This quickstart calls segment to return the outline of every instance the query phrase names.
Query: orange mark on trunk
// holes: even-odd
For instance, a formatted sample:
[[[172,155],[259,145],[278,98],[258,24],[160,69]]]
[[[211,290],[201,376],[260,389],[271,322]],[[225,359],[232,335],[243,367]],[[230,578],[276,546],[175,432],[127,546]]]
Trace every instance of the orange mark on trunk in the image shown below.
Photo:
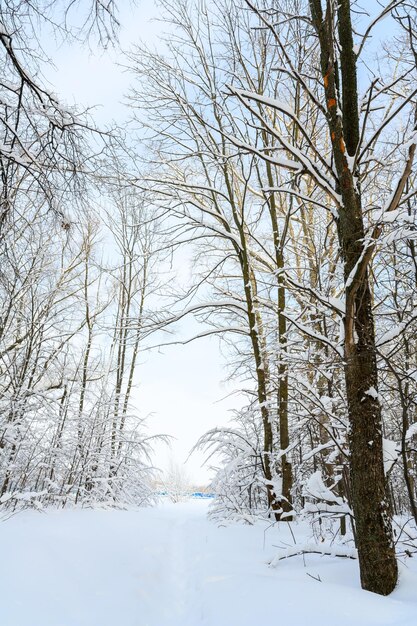
[[[334,98],[330,98],[328,101],[328,107],[329,109],[336,106],[336,100]]]
[[[329,80],[328,75],[328,73],[326,73],[323,78],[324,86],[327,90]]]
[[[342,153],[345,153],[345,143],[343,137],[341,137],[340,140],[340,149]]]

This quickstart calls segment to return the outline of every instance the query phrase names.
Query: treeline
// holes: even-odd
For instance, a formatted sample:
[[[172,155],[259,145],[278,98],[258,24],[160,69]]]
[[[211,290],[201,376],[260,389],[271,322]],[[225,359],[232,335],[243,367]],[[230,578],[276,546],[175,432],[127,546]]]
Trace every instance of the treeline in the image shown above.
[[[340,532],[342,542],[356,541],[363,587],[386,595],[395,586],[397,576],[390,512],[416,515],[416,332],[416,205],[415,201],[416,93],[416,10],[406,2],[387,2],[383,9],[357,13],[355,2],[288,1],[176,3],[163,1],[169,33],[160,54],[139,46],[128,57],[136,79],[129,100],[146,135],[152,136],[147,172],[141,184],[154,193],[162,210],[169,211],[176,224],[172,231],[172,246],[190,242],[195,248],[195,281],[187,293],[193,296],[185,311],[179,305],[178,316],[193,315],[206,325],[201,334],[218,334],[229,347],[231,377],[241,381],[249,401],[229,428],[216,429],[203,436],[198,445],[223,458],[214,482],[217,493],[214,514],[247,519],[260,514],[287,521],[304,513],[320,524],[320,534]],[[166,323],[175,321],[176,315],[166,315]],[[394,42],[388,43],[387,22]]]
[[[137,385],[136,368],[143,340],[149,330],[148,298],[154,297],[160,282],[155,272],[159,223],[151,219],[151,199],[121,183],[114,146],[121,136],[118,130],[99,131],[86,113],[65,107],[46,88],[41,74],[46,60],[38,35],[55,22],[58,35],[75,41],[88,36],[106,45],[117,27],[114,2],[82,2],[83,18],[79,27],[74,23],[73,2],[55,9],[50,2],[6,2],[0,7],[1,72],[0,97],[0,172],[1,176],[0,227],[0,503],[8,507],[76,503],[142,504],[154,501],[152,482],[155,476],[150,456],[153,438],[146,432],[144,416],[138,416],[138,402],[131,402]]]
[[[39,503],[138,502],[152,500],[150,480],[154,478],[150,456],[152,441],[131,402],[137,382],[135,371],[147,323],[147,299],[156,288],[154,242],[155,224],[148,220],[146,206],[132,195],[127,194],[107,206],[107,230],[92,218],[81,218],[64,227],[46,208],[24,204],[2,228],[2,240],[0,290],[1,294],[0,367],[1,437],[0,502],[35,501]],[[111,250],[111,255],[105,255],[103,249]]]

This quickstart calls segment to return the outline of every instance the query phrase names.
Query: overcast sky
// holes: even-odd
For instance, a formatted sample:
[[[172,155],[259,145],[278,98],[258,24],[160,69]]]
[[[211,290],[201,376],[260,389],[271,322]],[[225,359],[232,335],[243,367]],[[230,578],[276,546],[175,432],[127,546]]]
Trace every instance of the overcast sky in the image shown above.
[[[158,445],[155,460],[156,465],[163,468],[167,466],[171,454],[177,462],[184,462],[191,448],[203,433],[214,426],[224,426],[231,417],[230,411],[242,404],[238,397],[230,394],[234,388],[221,382],[226,376],[224,360],[221,355],[217,338],[207,338],[182,346],[175,346],[141,355],[141,367],[137,371],[137,402],[142,416],[152,414],[149,420],[149,429],[152,434],[165,433],[175,437],[170,450],[166,446]],[[119,48],[105,51],[79,46],[50,43],[47,48],[56,67],[47,71],[47,76],[52,88],[65,103],[96,107],[94,117],[98,124],[105,124],[115,120],[120,123],[129,116],[129,112],[122,102],[132,77],[119,66],[123,61]],[[156,48],[163,25],[151,19],[159,15],[153,0],[141,0],[136,7],[126,0],[119,2],[121,23],[120,42],[121,49],[128,50],[134,42],[143,41]],[[195,453],[186,464],[194,483],[207,482],[209,478],[208,470],[202,467],[203,455]],[[190,337],[195,331],[195,324],[183,321],[180,334]],[[184,254],[184,260],[176,262],[188,263]]]
[[[221,355],[217,338],[207,338],[184,346],[176,346],[141,355],[141,365],[137,374],[137,402],[142,416],[152,414],[149,424],[151,433],[165,433],[177,438],[172,445],[172,454],[177,461],[184,462],[190,449],[205,431],[217,425],[224,426],[231,417],[231,409],[240,407],[243,400],[236,394],[221,400],[233,391],[233,387],[221,383],[226,376],[225,362]],[[99,126],[114,120],[120,124],[129,117],[129,109],[122,103],[128,90],[131,77],[123,67],[123,56],[120,49],[129,50],[133,44],[141,41],[156,49],[162,48],[159,39],[165,25],[157,21],[159,10],[153,0],[139,0],[136,5],[128,0],[120,0],[120,46],[104,51],[94,46],[78,46],[48,42],[48,51],[56,67],[48,69],[47,77],[51,83],[51,87],[65,102],[83,107],[94,107],[94,117]],[[201,468],[202,455],[195,455],[189,461],[187,466],[194,482],[208,481],[207,469]],[[168,449],[158,446],[155,462],[159,467],[166,467],[170,454]],[[195,325],[183,321],[181,330],[182,336],[191,336],[195,330]],[[379,36],[374,37],[373,47],[377,47],[385,29],[383,23],[379,30]],[[367,8],[375,10],[378,6],[377,0],[370,0]],[[187,254],[177,257],[177,263],[188,263]],[[186,273],[190,268],[178,267],[178,273]]]

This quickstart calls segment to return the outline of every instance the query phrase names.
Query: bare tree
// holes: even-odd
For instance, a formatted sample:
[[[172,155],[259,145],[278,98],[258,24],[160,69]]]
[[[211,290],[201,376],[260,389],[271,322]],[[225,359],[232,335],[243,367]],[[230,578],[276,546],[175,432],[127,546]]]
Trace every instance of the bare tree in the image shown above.
[[[44,202],[62,219],[64,227],[69,225],[69,211],[83,186],[83,175],[89,171],[89,160],[104,147],[97,140],[104,135],[97,132],[88,116],[63,106],[55,94],[50,91],[42,77],[42,67],[49,61],[43,51],[40,36],[42,29],[52,28],[57,36],[78,39],[96,34],[104,46],[115,36],[117,25],[115,0],[92,0],[64,3],[58,10],[54,3],[43,0],[28,1],[10,0],[0,6],[0,63],[2,78],[0,82],[0,171],[2,186],[0,198],[0,231],[14,204],[14,198],[18,194],[29,196],[38,203]],[[85,11],[85,20],[80,24],[72,18],[77,5]],[[90,141],[92,133],[96,140],[95,150]]]
[[[286,451],[289,445],[288,406],[288,380],[286,356],[285,275],[283,250],[288,236],[288,217],[270,193],[255,193],[256,180],[269,175],[269,186],[278,185],[274,171],[257,156],[245,155],[245,148],[255,136],[261,148],[266,133],[255,132],[237,122],[235,106],[226,90],[229,77],[234,70],[240,85],[251,72],[252,65],[257,69],[252,85],[272,80],[269,68],[268,40],[254,36],[248,23],[239,24],[240,36],[248,36],[249,52],[244,54],[237,44],[238,9],[231,2],[227,11],[220,9],[226,20],[220,30],[221,40],[216,40],[216,26],[205,9],[196,27],[194,11],[184,3],[173,5],[165,2],[168,19],[176,28],[175,42],[171,48],[172,60],[140,48],[130,56],[133,70],[143,81],[129,95],[132,106],[148,112],[148,124],[154,133],[158,127],[158,140],[153,141],[155,179],[149,173],[141,184],[150,186],[163,206],[186,224],[182,233],[178,230],[173,245],[200,238],[206,241],[204,274],[198,281],[199,286],[217,283],[217,300],[205,307],[198,304],[189,308],[188,313],[207,311],[236,311],[240,321],[229,328],[225,325],[210,332],[220,334],[231,333],[248,336],[264,436],[262,464],[269,505],[276,517],[291,510],[292,470]],[[272,313],[264,304],[266,291],[276,289],[278,294]],[[278,369],[271,357],[272,335],[279,338]],[[273,237],[266,245],[259,234],[267,222],[272,225]],[[237,152],[231,139],[238,132],[240,145]],[[187,49],[186,57],[175,52],[174,47]],[[149,102],[164,102],[164,106],[149,107]],[[230,280],[220,287],[221,281],[230,271]],[[196,286],[189,293],[197,293],[200,287]],[[212,258],[212,266],[207,266],[208,258]],[[282,477],[278,487],[277,473]],[[275,455],[278,444],[282,449]],[[237,271],[240,285],[235,281]],[[272,351],[276,359],[276,345]]]
[[[369,190],[375,193],[377,176],[393,165],[387,162],[380,168],[374,166],[378,145],[384,146],[384,132],[408,107],[414,120],[413,98],[415,93],[410,83],[408,67],[394,82],[403,88],[399,102],[391,90],[392,80],[384,81],[382,77],[373,80],[366,91],[365,104],[360,106],[357,83],[357,63],[373,27],[395,8],[392,2],[372,21],[356,48],[351,17],[351,2],[347,0],[339,3],[327,2],[324,10],[320,0],[310,0],[310,15],[305,5],[293,18],[312,25],[313,32],[305,30],[305,38],[314,36],[320,60],[312,64],[312,76],[301,75],[284,46],[277,24],[290,13],[273,8],[277,22],[272,21],[262,8],[247,2],[248,6],[257,14],[263,27],[274,33],[275,41],[288,68],[289,79],[295,82],[325,119],[328,127],[328,144],[331,155],[333,172],[330,185],[325,181],[317,160],[325,155],[325,146],[312,143],[310,156],[298,153],[296,141],[288,141],[270,125],[269,132],[303,167],[302,173],[326,193],[328,200],[334,207],[345,281],[344,330],[343,340],[346,389],[350,423],[351,477],[351,493],[363,588],[385,594],[390,593],[396,584],[397,572],[390,520],[390,507],[383,464],[381,407],[378,391],[378,370],[369,268],[383,230],[384,217],[399,209],[412,170],[415,148],[413,138],[409,144],[408,153],[400,165],[400,175],[388,197],[379,199],[380,215],[373,224],[367,223],[365,209],[370,200]],[[294,111],[285,110],[282,102],[276,101],[268,104],[279,109],[298,126],[298,120]],[[383,114],[373,113],[376,99],[382,102]],[[260,99],[254,93],[247,101]],[[316,87],[320,75],[321,89]]]

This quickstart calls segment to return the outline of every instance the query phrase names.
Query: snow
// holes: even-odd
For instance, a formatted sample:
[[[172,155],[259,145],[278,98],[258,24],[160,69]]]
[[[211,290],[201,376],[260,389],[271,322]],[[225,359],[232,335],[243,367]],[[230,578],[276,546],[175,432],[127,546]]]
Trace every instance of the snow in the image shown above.
[[[377,338],[377,346],[379,347],[391,341],[400,335],[404,330],[406,326],[406,324],[404,323],[400,323],[394,327],[390,330],[384,333],[381,337]]]
[[[376,387],[371,386],[369,389],[364,392],[364,394],[369,396],[374,399],[378,399],[379,396],[377,390],[374,388]]]
[[[287,104],[282,101],[275,98],[271,98],[255,92],[235,88],[233,92],[244,98],[258,102],[266,105],[270,107],[275,108],[293,118],[298,119],[295,113],[294,109]]]
[[[325,450],[334,446],[334,442],[333,441],[329,441],[327,442],[319,445],[307,452],[303,455],[303,462],[305,462],[314,456],[321,451]]]
[[[192,501],[179,504],[164,504],[155,508],[128,511],[75,509],[42,513],[28,510],[6,520],[1,526],[0,541],[1,554],[0,581],[2,592],[2,626],[247,626],[278,622],[287,624],[317,626],[336,623],[340,626],[413,626],[417,612],[417,569],[413,559],[407,559],[407,566],[401,565],[400,585],[388,599],[360,590],[357,561],[317,554],[291,557],[277,562],[274,568],[267,565],[277,557],[277,544],[285,545],[289,557],[295,549],[288,524],[271,526],[267,524],[217,526],[206,518],[207,502]],[[295,536],[302,545],[309,545],[302,526],[293,525]]]
[[[305,495],[321,500],[329,502],[334,502],[341,505],[343,503],[343,499],[337,496],[324,484],[322,476],[321,471],[315,471],[309,478],[305,486]]]
[[[386,475],[397,460],[400,452],[399,448],[399,444],[395,441],[383,437],[383,454],[384,470]]]
[[[417,435],[417,422],[415,423],[413,423],[407,430],[405,437],[406,441],[410,440],[411,439],[416,435]]]

